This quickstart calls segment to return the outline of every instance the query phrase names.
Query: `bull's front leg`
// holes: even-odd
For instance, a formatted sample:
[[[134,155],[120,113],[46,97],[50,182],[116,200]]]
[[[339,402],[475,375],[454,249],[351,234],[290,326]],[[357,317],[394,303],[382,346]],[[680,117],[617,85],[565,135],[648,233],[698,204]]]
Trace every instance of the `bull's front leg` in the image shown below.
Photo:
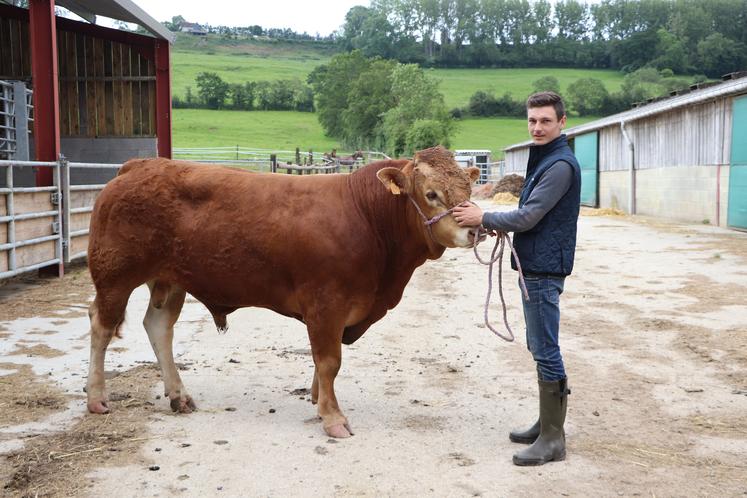
[[[337,438],[345,438],[351,436],[352,432],[347,419],[343,414],[338,404],[334,390],[334,382],[341,365],[341,344],[343,324],[341,319],[339,325],[331,323],[330,317],[326,316],[324,320],[315,321],[307,319],[308,330],[315,367],[314,385],[312,387],[312,402],[316,398],[319,415],[322,419],[324,430],[329,436]]]

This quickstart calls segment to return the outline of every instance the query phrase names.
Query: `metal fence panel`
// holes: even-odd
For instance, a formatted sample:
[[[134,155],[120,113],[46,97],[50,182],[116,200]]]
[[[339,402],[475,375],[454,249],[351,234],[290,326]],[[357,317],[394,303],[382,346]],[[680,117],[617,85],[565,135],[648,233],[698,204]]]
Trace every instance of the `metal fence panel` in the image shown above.
[[[61,231],[63,214],[61,201],[62,195],[61,187],[60,164],[52,162],[37,162],[0,160],[0,168],[5,168],[6,187],[0,189],[0,196],[4,197],[4,208],[0,217],[0,226],[5,225],[5,243],[0,244],[0,279],[6,278],[52,265],[63,265],[63,236]],[[45,166],[54,168],[54,186],[48,187],[18,188],[14,186],[14,168]],[[49,193],[51,203],[57,208],[52,211],[43,207],[20,213],[17,208],[17,197],[26,194],[37,194],[40,193]],[[42,220],[49,217],[53,220],[49,228],[42,231],[47,234],[18,237],[18,222]],[[42,244],[54,243],[53,257],[49,258],[45,255]]]

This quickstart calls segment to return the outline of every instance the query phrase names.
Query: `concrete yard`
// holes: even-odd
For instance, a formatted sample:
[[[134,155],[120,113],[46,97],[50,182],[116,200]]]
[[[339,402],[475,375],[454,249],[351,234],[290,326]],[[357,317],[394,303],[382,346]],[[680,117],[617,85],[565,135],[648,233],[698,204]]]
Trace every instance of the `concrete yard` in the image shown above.
[[[356,435],[341,441],[326,437],[308,395],[313,368],[304,324],[262,309],[242,309],[229,316],[230,332],[220,336],[202,305],[190,298],[176,327],[176,352],[183,380],[200,409],[191,415],[172,415],[153,364],[155,359],[141,325],[148,292],[142,287],[132,295],[123,339],[112,342],[107,358],[113,413],[101,416],[86,415],[83,388],[88,365],[88,304],[94,293],[85,268],[78,268],[61,280],[19,279],[0,287],[0,492],[4,496],[341,496],[747,496],[747,234],[703,225],[672,224],[640,217],[583,215],[580,219],[576,269],[562,297],[561,345],[572,391],[567,420],[568,460],[539,467],[515,468],[510,457],[520,447],[508,441],[508,430],[534,421],[537,411],[535,370],[525,343],[515,274],[505,264],[504,286],[517,341],[506,344],[481,324],[488,273],[469,250],[448,250],[441,259],[418,268],[399,305],[352,346],[345,348],[335,391]],[[495,327],[502,327],[497,293],[490,312]]]

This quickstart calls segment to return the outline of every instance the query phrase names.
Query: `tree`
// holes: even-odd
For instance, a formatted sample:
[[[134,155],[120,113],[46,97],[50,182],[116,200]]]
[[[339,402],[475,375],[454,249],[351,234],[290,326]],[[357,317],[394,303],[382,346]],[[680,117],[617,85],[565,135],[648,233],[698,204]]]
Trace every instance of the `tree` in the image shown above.
[[[441,123],[444,140],[448,140],[449,135],[453,132],[454,123],[448,112],[444,103],[443,96],[438,90],[438,83],[426,75],[422,69],[413,64],[398,64],[392,72],[392,94],[397,105],[384,113],[382,125],[382,138],[388,152],[398,156],[404,153],[413,153],[408,148],[407,132],[417,120],[434,120]]]
[[[165,27],[171,31],[175,31],[175,32],[180,30],[182,25],[185,21],[184,17],[178,15],[172,17],[171,21],[166,21],[162,23]]]
[[[497,115],[497,109],[498,105],[495,97],[486,91],[476,91],[470,98],[468,105],[469,114],[473,116],[480,116],[485,117]]]
[[[747,62],[746,46],[742,43],[728,38],[717,32],[709,35],[697,44],[697,52],[700,63],[700,67],[709,77],[719,77],[724,74],[742,69]]]
[[[560,94],[560,84],[557,78],[553,76],[546,76],[534,81],[532,85],[534,93],[539,92],[551,91]]]
[[[551,4],[546,0],[537,0],[532,7],[532,22],[533,20],[532,34],[536,43],[542,44],[546,43],[550,40],[552,31],[554,27],[554,22],[551,14],[552,10]]]
[[[314,92],[318,117],[319,121],[327,135],[333,137],[343,137],[345,131],[342,116],[349,103],[348,97],[351,83],[357,80],[361,73],[369,68],[370,62],[358,49],[348,54],[339,54],[333,57],[328,64],[317,66],[309,75],[308,80]]]
[[[295,90],[293,102],[294,110],[304,112],[314,112],[314,99],[313,90],[307,85],[302,85]]]
[[[226,82],[222,80],[218,74],[210,72],[200,72],[196,78],[196,82],[198,89],[198,93],[202,101],[208,108],[217,109],[223,107],[229,90],[229,86]]]
[[[447,148],[450,146],[448,129],[445,127],[443,122],[431,119],[420,119],[413,122],[406,134],[405,151],[408,155],[414,154],[415,151],[420,150],[438,145],[442,145]]]
[[[256,83],[255,90],[255,99],[256,107],[261,110],[269,110],[272,108],[273,100],[270,82],[266,81],[260,81]]]
[[[343,130],[343,141],[347,144],[357,147],[375,147],[377,137],[381,132],[382,115],[396,104],[391,91],[392,79],[392,71],[396,65],[395,61],[376,59],[371,62],[367,70],[361,73],[357,79],[350,86],[348,96],[348,107],[342,112]]]
[[[231,108],[239,110],[247,110],[252,108],[252,102],[247,94],[245,85],[237,83],[229,85],[229,94],[231,101]]]
[[[681,74],[687,72],[690,65],[687,51],[684,42],[664,28],[660,28],[657,32],[658,40],[656,51],[657,57],[652,61],[652,65],[659,69],[669,68],[675,73]]]
[[[661,75],[655,68],[641,68],[625,76],[622,84],[621,91],[624,101],[631,103],[642,102],[656,95],[655,88],[661,80]]]
[[[576,0],[561,0],[556,3],[555,8],[555,19],[559,37],[577,41],[585,38],[588,30],[587,25],[589,14],[587,5],[581,3]]]
[[[339,42],[345,51],[350,51],[356,48],[356,40],[360,38],[363,34],[363,27],[365,22],[372,14],[372,10],[361,5],[357,5],[349,9],[345,17],[345,21],[342,34],[339,39]]]
[[[601,81],[594,78],[582,78],[570,84],[567,91],[569,103],[578,114],[579,116],[594,115],[600,115],[603,111],[609,94]]]

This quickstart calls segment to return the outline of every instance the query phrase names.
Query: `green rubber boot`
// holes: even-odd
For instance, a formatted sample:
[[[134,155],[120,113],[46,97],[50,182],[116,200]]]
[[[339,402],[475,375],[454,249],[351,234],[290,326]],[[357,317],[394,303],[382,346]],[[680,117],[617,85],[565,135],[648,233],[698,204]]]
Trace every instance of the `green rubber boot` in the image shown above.
[[[539,387],[540,415],[540,433],[535,442],[529,447],[513,455],[513,464],[520,466],[542,465],[548,462],[564,460],[566,455],[564,425],[567,408],[567,398],[570,392],[567,386],[567,378],[559,381],[538,381]]]
[[[515,443],[528,444],[533,444],[540,434],[540,421],[539,419],[528,429],[522,431],[518,430],[511,431],[509,435],[509,439]]]

